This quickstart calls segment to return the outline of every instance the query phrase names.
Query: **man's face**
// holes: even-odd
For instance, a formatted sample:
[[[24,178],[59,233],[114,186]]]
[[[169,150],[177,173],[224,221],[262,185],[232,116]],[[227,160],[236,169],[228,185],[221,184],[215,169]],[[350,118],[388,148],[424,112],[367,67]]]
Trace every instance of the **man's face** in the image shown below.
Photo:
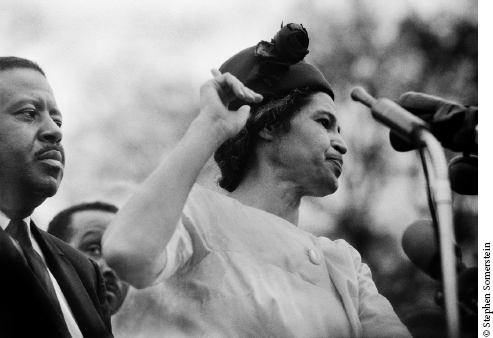
[[[37,71],[31,69],[21,68],[4,71],[0,71],[0,188],[7,194],[11,192],[28,192],[45,198],[53,196],[56,192],[62,179],[64,166],[64,152],[61,144],[62,134],[61,129],[62,117],[55,100],[52,90],[45,77]]]
[[[109,305],[111,314],[116,313],[124,301],[128,288],[128,284],[120,280],[115,273],[107,264],[102,256],[101,239],[108,225],[115,215],[114,213],[100,210],[86,210],[77,212],[72,215],[72,220],[70,226],[73,232],[69,245],[70,245],[98,263],[104,277],[107,291],[107,298]]]

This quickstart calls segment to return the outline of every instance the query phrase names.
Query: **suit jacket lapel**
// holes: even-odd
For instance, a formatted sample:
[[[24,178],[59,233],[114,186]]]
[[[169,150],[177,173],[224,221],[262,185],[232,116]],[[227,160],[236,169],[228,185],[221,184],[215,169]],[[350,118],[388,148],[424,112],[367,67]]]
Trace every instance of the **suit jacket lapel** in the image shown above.
[[[45,315],[51,319],[55,327],[57,327],[61,336],[70,337],[70,335],[63,316],[53,304],[48,294],[29,267],[25,258],[13,243],[9,235],[0,227],[0,269],[3,271],[7,271],[9,278],[17,279],[29,284],[28,290],[21,290],[21,292],[30,292],[34,304],[39,307],[39,310],[45,313]],[[4,290],[4,292],[11,292],[15,290]],[[15,274],[11,272],[15,270]]]
[[[67,260],[65,256],[51,240],[46,234],[33,227],[33,233],[45,257],[50,270],[57,281],[67,301],[81,331],[84,336],[90,336],[97,332],[107,332],[106,327],[95,307],[87,291],[71,263]]]

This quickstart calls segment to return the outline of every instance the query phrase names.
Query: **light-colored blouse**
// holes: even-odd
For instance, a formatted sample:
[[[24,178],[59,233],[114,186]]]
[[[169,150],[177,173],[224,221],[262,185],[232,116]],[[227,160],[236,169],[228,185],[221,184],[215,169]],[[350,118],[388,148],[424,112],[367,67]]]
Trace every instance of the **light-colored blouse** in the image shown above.
[[[276,215],[244,205],[234,199],[219,193],[196,185],[191,191],[175,234],[167,247],[168,263],[154,283],[166,283],[188,302],[194,303],[188,316],[200,330],[200,337],[320,337],[410,337],[408,330],[400,321],[388,300],[378,293],[367,264],[362,263],[359,253],[344,240],[331,241],[327,238],[313,236]]]

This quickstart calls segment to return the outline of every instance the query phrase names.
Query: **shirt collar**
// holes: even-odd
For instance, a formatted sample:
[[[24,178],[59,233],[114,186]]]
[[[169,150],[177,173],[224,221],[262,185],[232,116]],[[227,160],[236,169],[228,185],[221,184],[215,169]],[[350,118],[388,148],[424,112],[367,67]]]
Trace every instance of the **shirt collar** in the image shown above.
[[[4,231],[8,225],[10,221],[10,217],[9,219],[0,209],[0,226]],[[22,220],[28,225],[28,230],[31,218],[30,216],[27,217]]]

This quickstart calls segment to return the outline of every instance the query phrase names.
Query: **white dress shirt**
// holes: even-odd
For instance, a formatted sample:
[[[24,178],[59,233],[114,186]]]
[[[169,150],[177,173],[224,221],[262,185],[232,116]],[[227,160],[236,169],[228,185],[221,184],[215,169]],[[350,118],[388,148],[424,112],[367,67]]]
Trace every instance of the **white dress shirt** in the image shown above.
[[[33,236],[30,227],[30,217],[27,217],[22,220],[28,225],[28,233],[34,249],[41,257],[47,268],[57,296],[66,324],[70,333],[73,338],[84,338],[75,319],[67,301],[59,285],[54,277],[48,267],[44,256],[37,242]],[[6,229],[10,221],[10,220],[4,213],[0,211],[0,227],[4,230]],[[16,240],[9,236],[20,253],[24,256],[24,254],[19,244]]]

